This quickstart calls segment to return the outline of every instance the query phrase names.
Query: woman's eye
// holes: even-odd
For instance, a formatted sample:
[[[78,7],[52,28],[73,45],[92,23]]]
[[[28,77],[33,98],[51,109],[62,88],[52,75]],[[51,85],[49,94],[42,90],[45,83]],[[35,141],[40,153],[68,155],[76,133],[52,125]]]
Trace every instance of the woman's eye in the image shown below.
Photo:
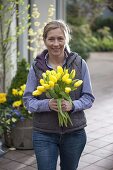
[[[63,41],[65,39],[61,38],[58,38],[59,41]]]
[[[48,39],[51,41],[54,41],[54,39],[52,38]]]

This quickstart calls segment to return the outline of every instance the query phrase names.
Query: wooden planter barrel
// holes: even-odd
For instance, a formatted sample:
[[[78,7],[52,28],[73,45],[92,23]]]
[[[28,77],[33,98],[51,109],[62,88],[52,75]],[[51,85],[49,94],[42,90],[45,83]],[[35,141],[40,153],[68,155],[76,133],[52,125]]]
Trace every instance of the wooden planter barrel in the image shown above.
[[[4,134],[4,138],[6,146],[11,147],[15,147],[17,149],[33,149],[32,142],[32,120],[28,119],[27,119],[22,122],[17,122],[16,127],[13,128],[11,132],[12,133],[6,133]]]

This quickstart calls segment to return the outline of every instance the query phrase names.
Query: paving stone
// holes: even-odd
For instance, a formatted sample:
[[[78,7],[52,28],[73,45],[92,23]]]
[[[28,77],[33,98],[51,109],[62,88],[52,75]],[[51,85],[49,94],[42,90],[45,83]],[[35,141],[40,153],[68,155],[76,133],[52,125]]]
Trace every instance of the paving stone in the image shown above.
[[[81,161],[91,164],[97,162],[97,161],[103,159],[101,157],[90,154],[87,154],[81,157]]]
[[[105,147],[109,145],[109,142],[103,141],[101,139],[98,139],[94,140],[88,143],[88,145],[94,146],[98,148],[100,148]]]
[[[91,165],[82,169],[83,170],[108,170],[108,169],[101,167],[93,165]]]
[[[110,170],[113,169],[113,160],[109,160],[105,158],[105,159],[99,161],[94,164],[96,165]]]
[[[27,155],[23,153],[19,153],[18,151],[10,151],[4,155],[4,158],[7,158],[11,160],[18,160],[18,159],[26,156]]]
[[[36,158],[29,155],[29,157],[27,154],[26,156],[18,159],[18,162],[20,162],[26,165],[31,165],[35,163],[36,163]]]
[[[29,166],[26,167],[19,170],[38,170],[36,168]]]
[[[4,168],[6,170],[19,170],[24,167],[26,167],[26,165],[24,165],[24,164],[13,161],[11,161],[11,162],[3,165],[2,168]]]
[[[91,146],[87,144],[84,150],[84,153],[90,153],[98,149],[97,147]]]
[[[78,170],[81,170],[90,165],[89,163],[84,162],[80,161],[78,168]]]
[[[99,149],[95,151],[94,151],[90,154],[95,155],[97,155],[102,158],[104,158],[112,155],[113,153],[112,151],[108,151],[103,148]]]

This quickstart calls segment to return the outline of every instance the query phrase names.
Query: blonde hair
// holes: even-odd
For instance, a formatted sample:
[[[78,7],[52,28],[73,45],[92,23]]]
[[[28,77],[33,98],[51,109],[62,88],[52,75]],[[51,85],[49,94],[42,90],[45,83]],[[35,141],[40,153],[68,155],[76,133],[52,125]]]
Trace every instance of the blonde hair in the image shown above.
[[[60,28],[63,32],[66,39],[66,47],[69,52],[70,50],[69,46],[68,43],[69,45],[70,35],[70,31],[69,27],[64,21],[60,20],[52,20],[54,21],[50,21],[49,24],[48,22],[44,28],[43,33],[43,39],[45,40],[47,37],[48,32],[54,29]]]

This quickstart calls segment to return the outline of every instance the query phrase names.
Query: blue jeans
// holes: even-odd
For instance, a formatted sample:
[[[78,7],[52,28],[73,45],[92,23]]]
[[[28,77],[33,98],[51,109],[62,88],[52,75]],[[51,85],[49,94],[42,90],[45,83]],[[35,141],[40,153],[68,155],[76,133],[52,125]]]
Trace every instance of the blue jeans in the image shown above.
[[[86,134],[84,129],[76,131],[70,133],[62,134],[48,133],[44,132],[36,131],[33,132],[33,144],[37,161],[38,169],[39,170],[56,170],[58,155],[60,155],[60,164],[61,170],[75,170],[77,169],[80,157],[86,143]]]

